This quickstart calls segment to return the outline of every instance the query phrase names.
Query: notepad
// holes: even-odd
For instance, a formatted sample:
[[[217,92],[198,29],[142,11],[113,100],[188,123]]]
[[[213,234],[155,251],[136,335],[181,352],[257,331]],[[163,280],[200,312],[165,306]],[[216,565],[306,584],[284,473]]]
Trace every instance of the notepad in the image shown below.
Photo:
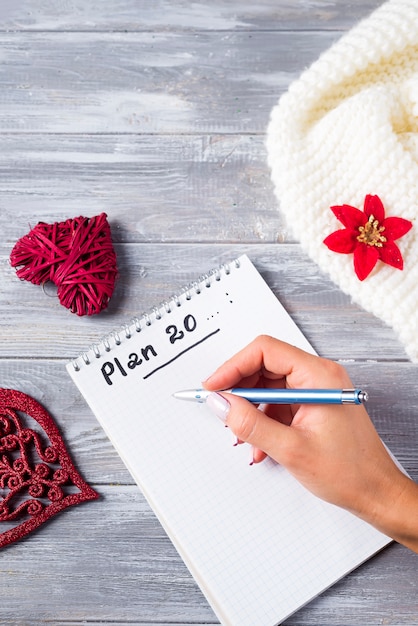
[[[180,389],[196,387],[224,361],[262,333],[275,336],[310,352],[315,352],[246,255],[209,272],[162,303],[97,343],[66,366],[69,373],[118,452],[219,619],[224,626],[275,626],[389,543],[390,539],[349,513],[314,497],[282,467],[270,459],[256,465],[249,466],[250,447],[245,444],[233,447],[230,431],[202,404],[180,402],[171,396]]]

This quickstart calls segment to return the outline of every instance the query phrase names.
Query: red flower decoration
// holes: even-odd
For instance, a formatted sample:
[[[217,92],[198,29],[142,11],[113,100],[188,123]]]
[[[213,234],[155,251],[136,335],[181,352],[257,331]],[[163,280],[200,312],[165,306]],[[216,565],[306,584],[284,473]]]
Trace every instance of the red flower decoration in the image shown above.
[[[403,269],[403,259],[400,251],[394,241],[403,236],[412,228],[412,222],[400,217],[385,217],[385,210],[382,202],[377,195],[366,195],[364,202],[364,212],[350,205],[332,206],[331,209],[336,217],[345,227],[334,232],[325,238],[324,242],[330,250],[345,254],[354,253],[354,269],[359,280],[363,281],[371,272],[379,259],[385,263],[401,270]]]

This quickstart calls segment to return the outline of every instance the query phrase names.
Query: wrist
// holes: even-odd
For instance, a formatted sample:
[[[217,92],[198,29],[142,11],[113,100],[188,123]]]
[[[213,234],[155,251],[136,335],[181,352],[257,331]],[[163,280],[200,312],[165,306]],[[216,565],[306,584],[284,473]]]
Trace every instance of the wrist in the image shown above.
[[[389,480],[385,480],[375,494],[374,498],[370,499],[369,506],[361,516],[383,533],[418,553],[418,485],[396,467],[389,475]]]

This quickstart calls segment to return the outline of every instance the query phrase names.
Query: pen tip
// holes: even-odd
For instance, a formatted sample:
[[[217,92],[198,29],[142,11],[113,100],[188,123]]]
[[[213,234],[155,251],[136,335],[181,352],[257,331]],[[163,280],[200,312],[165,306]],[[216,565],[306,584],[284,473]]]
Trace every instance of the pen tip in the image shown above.
[[[203,389],[190,389],[178,391],[172,394],[174,398],[181,400],[193,401],[202,403],[206,401],[206,399],[209,394],[210,393]]]

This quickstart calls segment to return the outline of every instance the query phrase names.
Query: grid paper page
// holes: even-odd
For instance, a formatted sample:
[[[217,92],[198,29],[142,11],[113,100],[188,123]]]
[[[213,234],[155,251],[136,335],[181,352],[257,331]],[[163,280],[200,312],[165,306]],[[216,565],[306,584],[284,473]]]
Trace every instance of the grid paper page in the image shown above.
[[[202,405],[175,400],[171,395],[180,389],[197,387],[222,362],[262,333],[278,337],[309,351],[313,350],[247,257],[243,256],[235,263],[213,274],[198,286],[184,292],[149,318],[143,318],[140,333],[132,326],[130,339],[121,332],[119,345],[108,352],[101,346],[87,354],[88,366],[81,357],[77,361],[78,372],[70,362],[68,371],[100,422],[222,623],[226,626],[274,626],[391,541],[347,512],[323,502],[305,490],[280,466],[269,459],[259,465],[249,466],[249,446],[232,447],[231,432]]]

